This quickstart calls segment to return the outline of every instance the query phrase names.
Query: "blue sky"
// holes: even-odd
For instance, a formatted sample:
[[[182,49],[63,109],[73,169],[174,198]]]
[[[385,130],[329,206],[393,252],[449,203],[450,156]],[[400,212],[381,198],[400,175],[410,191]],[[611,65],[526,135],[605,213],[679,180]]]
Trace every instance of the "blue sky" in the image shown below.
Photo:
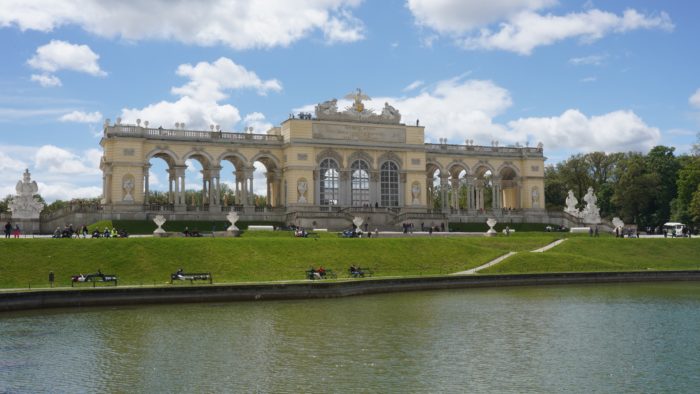
[[[369,104],[379,108],[387,100],[402,113],[404,122],[425,124],[427,142],[445,138],[455,144],[471,138],[478,144],[543,144],[550,164],[576,153],[594,151],[645,151],[657,144],[674,146],[679,154],[688,152],[700,128],[700,52],[698,48],[700,6],[694,1],[615,1],[493,0],[488,2],[460,0],[290,0],[169,2],[164,0],[109,2],[94,1],[0,0],[0,194],[11,194],[25,167],[29,168],[47,200],[97,196],[101,191],[99,135],[105,118],[132,123],[138,118],[166,127],[184,121],[188,128],[206,128],[214,122],[227,131],[240,131],[249,126],[259,133],[287,118],[290,112],[310,109],[315,103],[342,96],[359,87],[374,99]],[[154,162],[154,180],[163,168]]]

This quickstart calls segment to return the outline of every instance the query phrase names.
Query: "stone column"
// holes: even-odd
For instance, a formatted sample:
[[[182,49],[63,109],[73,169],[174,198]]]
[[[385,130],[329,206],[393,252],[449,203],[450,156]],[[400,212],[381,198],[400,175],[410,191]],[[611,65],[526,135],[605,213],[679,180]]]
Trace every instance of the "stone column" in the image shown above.
[[[493,179],[492,177],[492,209],[500,209],[502,204],[502,200],[501,185],[500,180],[494,177]]]
[[[452,194],[451,203],[451,207],[455,209],[459,209],[459,179],[457,178],[452,178],[451,181],[451,190]]]
[[[144,205],[150,204],[149,203],[149,173],[151,165],[149,164],[148,164],[144,166],[143,171],[143,201]]]
[[[171,204],[175,204],[176,198],[174,191],[176,184],[175,185],[176,180],[175,171],[173,168],[167,169],[169,186],[168,195],[168,203]]]
[[[174,204],[177,206],[183,207],[186,206],[185,197],[185,178],[186,166],[176,166],[173,168],[175,177],[174,178],[175,186],[174,195],[175,193]]]
[[[447,200],[449,195],[448,192],[448,187],[449,183],[448,180],[448,176],[441,173],[440,176],[440,187],[441,203],[441,207],[444,211],[448,206],[448,202]]]
[[[339,171],[339,206],[348,206],[352,205],[351,190],[351,174],[350,170],[343,169]]]
[[[370,171],[370,203],[373,208],[377,202],[381,207],[381,190],[380,175],[380,171],[376,171]]]
[[[241,176],[239,171],[233,171],[234,181],[234,200],[233,205],[237,204],[241,204],[242,198],[242,191]]]
[[[220,174],[221,166],[213,167],[209,170],[209,177],[210,181],[209,190],[209,202],[210,206],[215,207],[219,207],[220,203],[221,188],[220,185]]]
[[[272,206],[277,207],[282,206],[282,198],[281,194],[282,190],[282,174],[280,170],[274,170],[273,185],[274,193],[273,191],[274,200]]]
[[[203,207],[208,204],[208,195],[209,197],[208,188],[209,182],[210,182],[208,178],[208,171],[206,170],[202,170],[201,172],[203,176],[202,183],[202,188],[201,197],[202,197],[200,206]]]
[[[248,185],[247,186],[247,206],[255,206],[254,181],[254,173],[255,167],[247,167],[246,170],[246,177]]]
[[[406,188],[407,174],[404,172],[400,172],[399,175],[399,184],[398,191],[399,195],[398,202],[398,206],[401,208],[405,207],[405,198]]]

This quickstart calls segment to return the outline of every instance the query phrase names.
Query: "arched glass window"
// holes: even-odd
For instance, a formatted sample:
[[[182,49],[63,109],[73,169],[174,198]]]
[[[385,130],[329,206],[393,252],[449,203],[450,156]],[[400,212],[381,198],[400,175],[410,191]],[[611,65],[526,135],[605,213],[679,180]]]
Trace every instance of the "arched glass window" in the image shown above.
[[[398,167],[394,162],[388,161],[382,164],[380,172],[381,194],[381,205],[388,207],[395,207],[399,205],[399,178]]]
[[[322,161],[320,165],[320,205],[337,205],[339,196],[339,166],[335,160],[328,158]]]
[[[351,164],[351,197],[353,206],[369,206],[370,203],[369,198],[369,166],[365,161],[357,160]]]

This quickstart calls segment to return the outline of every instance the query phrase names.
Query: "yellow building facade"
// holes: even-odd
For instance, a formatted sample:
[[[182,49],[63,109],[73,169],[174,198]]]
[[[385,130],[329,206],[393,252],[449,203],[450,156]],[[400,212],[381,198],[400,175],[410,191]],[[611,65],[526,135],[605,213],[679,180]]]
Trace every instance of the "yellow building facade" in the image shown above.
[[[355,216],[361,216],[376,226],[391,228],[407,221],[426,221],[439,222],[479,220],[484,216],[532,217],[544,212],[544,159],[542,146],[524,147],[481,146],[470,144],[425,143],[425,126],[401,124],[399,112],[387,103],[380,115],[365,108],[362,101],[367,98],[358,91],[352,106],[340,112],[335,99],[318,105],[313,116],[307,113],[291,117],[263,134],[236,133],[213,130],[189,130],[179,125],[173,129],[149,128],[147,123],[131,125],[105,123],[102,141],[103,205],[112,212],[154,214],[169,214],[171,220],[183,219],[196,214],[198,218],[222,219],[229,210],[237,210],[245,220],[267,220],[311,226],[346,227]],[[153,158],[163,159],[168,165],[168,204],[154,205],[150,200],[149,169]],[[185,199],[185,180],[188,159],[199,161],[202,169],[202,197],[196,205]],[[229,161],[235,169],[235,201],[221,201],[221,165]],[[260,190],[253,177],[255,161],[265,165],[266,207],[256,206],[252,190]]]

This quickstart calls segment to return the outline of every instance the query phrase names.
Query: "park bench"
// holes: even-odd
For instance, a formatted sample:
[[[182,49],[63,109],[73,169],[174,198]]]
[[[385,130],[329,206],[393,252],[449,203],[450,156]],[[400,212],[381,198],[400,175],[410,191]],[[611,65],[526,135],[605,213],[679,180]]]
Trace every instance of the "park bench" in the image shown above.
[[[336,279],[337,277],[333,270],[329,269],[325,269],[325,274],[319,278],[319,277],[316,276],[316,272],[318,272],[314,269],[310,269],[305,271],[306,277],[306,279],[312,280],[319,279]]]
[[[74,287],[76,283],[86,283],[91,282],[94,288],[99,281],[99,283],[114,282],[115,287],[117,285],[118,279],[116,275],[110,274],[94,273],[92,274],[83,275],[83,274],[71,276],[71,286]]]
[[[195,280],[209,281],[210,284],[213,284],[213,279],[211,273],[185,273],[177,272],[172,274],[171,275],[171,285],[174,281],[178,280],[182,281],[189,280],[192,285]]]
[[[353,271],[352,267],[348,269],[348,271],[349,277],[356,278],[365,277],[369,276],[369,277],[373,276],[373,271],[371,268],[367,267],[358,267]]]

